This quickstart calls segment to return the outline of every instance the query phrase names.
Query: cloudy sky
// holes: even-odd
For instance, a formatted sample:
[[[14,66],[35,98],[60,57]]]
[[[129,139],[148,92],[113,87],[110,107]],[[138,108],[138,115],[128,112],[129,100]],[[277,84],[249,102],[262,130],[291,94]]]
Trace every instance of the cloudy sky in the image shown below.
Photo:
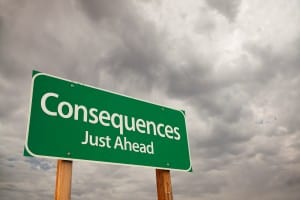
[[[300,2],[296,0],[174,0],[154,1],[98,0],[36,1],[0,0],[0,184],[0,195],[2,200],[19,199],[29,200],[53,199],[55,184],[56,160],[23,157],[23,149],[25,141],[30,97],[31,73],[33,69],[116,92],[176,108],[186,110],[191,156],[194,173],[172,172],[174,199],[199,200],[238,200],[242,199],[261,200],[298,200],[300,196],[300,59]],[[72,199],[104,199],[119,200],[140,199],[151,200],[156,198],[155,171],[150,168],[130,167],[80,162],[73,162]]]

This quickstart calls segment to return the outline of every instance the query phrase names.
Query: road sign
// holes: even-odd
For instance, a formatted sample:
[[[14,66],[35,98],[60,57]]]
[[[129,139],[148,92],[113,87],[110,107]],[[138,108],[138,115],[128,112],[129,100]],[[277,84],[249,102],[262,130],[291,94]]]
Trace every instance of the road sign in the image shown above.
[[[31,104],[25,149],[25,155],[27,153],[32,156],[57,158],[56,159],[96,161],[119,164],[144,166],[165,169],[191,171],[191,165],[184,113],[181,111],[118,94],[57,77],[47,74],[34,71],[32,81]]]

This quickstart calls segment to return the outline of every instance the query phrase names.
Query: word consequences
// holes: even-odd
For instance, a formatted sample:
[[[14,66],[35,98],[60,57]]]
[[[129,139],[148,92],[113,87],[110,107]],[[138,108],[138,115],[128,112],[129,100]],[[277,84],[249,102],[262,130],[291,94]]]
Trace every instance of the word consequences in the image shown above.
[[[58,117],[65,119],[72,119],[76,121],[80,120],[85,123],[99,125],[105,127],[112,127],[119,130],[119,134],[123,136],[125,131],[130,132],[136,132],[140,134],[144,134],[156,136],[172,140],[179,140],[181,138],[178,127],[173,127],[167,124],[159,123],[155,123],[155,122],[138,118],[132,117],[118,113],[111,113],[106,110],[100,110],[95,107],[88,107],[84,105],[72,104],[66,101],[60,101],[59,94],[52,92],[46,92],[41,98],[40,105],[43,112],[49,116]],[[118,149],[124,151],[130,151],[140,153],[154,154],[154,144],[152,140],[149,144],[147,144],[130,141],[125,137],[117,136],[113,142],[111,136],[104,136],[90,135],[89,131],[85,131],[85,135],[84,140],[80,142],[82,145],[86,145],[111,149]],[[51,110],[47,104],[47,103],[51,101],[55,106]]]
[[[105,110],[99,110],[98,108],[94,107],[87,108],[85,105],[72,104],[66,101],[60,101],[59,94],[51,92],[47,92],[42,96],[41,101],[41,107],[44,113],[50,116],[56,117],[60,117],[66,119],[72,119],[76,121],[80,120],[86,123],[98,125],[106,127],[112,127],[119,130],[120,135],[123,135],[125,130],[129,132],[137,132],[141,134],[145,134],[157,136],[168,139],[173,140],[180,140],[181,136],[179,127],[173,127],[167,124],[159,123],[138,118],[132,117],[118,113],[111,113]],[[48,108],[47,103],[49,101],[55,102],[55,109],[52,110]]]

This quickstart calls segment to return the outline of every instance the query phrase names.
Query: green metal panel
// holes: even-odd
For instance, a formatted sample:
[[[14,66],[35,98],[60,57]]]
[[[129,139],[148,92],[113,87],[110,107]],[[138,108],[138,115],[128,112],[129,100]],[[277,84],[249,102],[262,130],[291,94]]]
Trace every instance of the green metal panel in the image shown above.
[[[25,147],[26,155],[73,160],[86,160],[120,164],[144,166],[158,168],[191,171],[191,166],[184,113],[181,111],[118,94],[46,74],[34,72],[32,80],[32,87],[30,116]]]

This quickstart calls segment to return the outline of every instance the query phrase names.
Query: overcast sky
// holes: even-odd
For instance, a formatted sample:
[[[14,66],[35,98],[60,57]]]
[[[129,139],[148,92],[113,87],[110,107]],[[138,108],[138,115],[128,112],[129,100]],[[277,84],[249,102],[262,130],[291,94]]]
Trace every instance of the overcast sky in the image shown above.
[[[23,149],[25,141],[31,88],[31,73],[33,69],[152,102],[186,110],[187,126],[194,173],[180,172],[171,172],[172,176],[174,199],[200,200],[299,200],[300,196],[300,24],[300,2],[296,0],[165,0],[141,1],[111,0],[70,0],[34,1],[0,0],[0,195],[2,200],[20,199],[27,200],[53,199],[55,184],[56,160],[23,157]],[[72,199],[96,199],[125,200],[140,199],[151,200],[156,198],[155,171],[150,168],[130,167],[82,162],[76,161],[73,165]]]

